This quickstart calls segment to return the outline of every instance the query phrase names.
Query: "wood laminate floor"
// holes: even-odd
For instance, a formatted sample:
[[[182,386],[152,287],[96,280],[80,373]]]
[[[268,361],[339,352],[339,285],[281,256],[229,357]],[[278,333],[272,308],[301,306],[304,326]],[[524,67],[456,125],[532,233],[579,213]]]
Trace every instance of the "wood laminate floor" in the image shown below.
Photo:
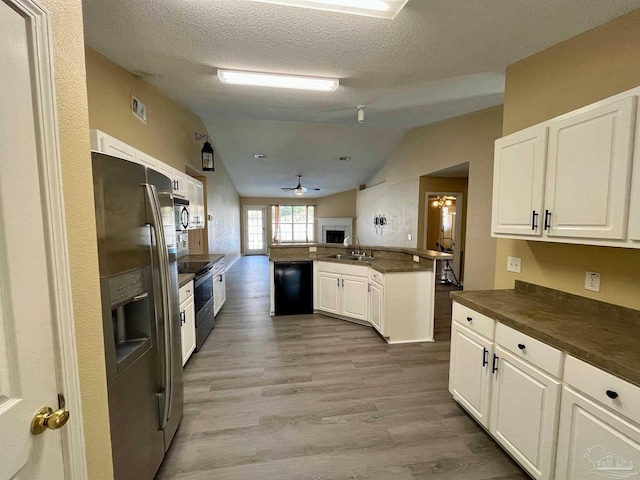
[[[436,342],[388,346],[373,329],[319,315],[269,317],[269,269],[267,257],[242,257],[227,273],[227,302],[217,318],[215,327],[200,352],[192,356],[185,369],[185,405],[183,421],[159,472],[157,479],[318,480],[374,479],[509,480],[529,478],[453,400],[447,389],[451,306],[448,287],[438,287],[436,306]]]

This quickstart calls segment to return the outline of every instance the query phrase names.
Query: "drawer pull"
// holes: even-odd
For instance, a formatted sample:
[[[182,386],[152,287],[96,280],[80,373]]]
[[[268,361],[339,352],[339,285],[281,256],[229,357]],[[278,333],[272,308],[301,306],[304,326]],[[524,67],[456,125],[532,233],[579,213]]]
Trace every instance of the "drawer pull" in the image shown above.
[[[473,320],[472,317],[466,317],[466,319],[469,323],[470,322]]]
[[[611,390],[607,390],[606,393],[607,396],[611,399],[615,399],[619,396],[617,392]]]
[[[485,367],[488,363],[488,355],[489,351],[485,348],[483,348],[483,361],[482,366]]]
[[[518,348],[521,350],[523,350],[527,347],[523,344],[519,343],[518,346]]]

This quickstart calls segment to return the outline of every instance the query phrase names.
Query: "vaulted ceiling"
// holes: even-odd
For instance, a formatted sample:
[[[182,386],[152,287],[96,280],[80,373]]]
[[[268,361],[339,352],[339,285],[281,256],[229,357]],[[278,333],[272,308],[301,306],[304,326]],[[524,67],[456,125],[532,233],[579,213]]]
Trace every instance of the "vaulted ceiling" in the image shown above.
[[[410,0],[394,20],[381,19],[243,0],[83,0],[86,43],[132,73],[139,75],[187,108],[201,116],[240,196],[280,196],[280,186],[295,186],[297,173],[303,175],[303,184],[322,189],[313,196],[322,196],[355,188],[373,176],[408,129],[503,103],[505,66],[639,7],[640,0]],[[217,68],[339,78],[341,86],[332,93],[223,85],[216,76]],[[366,122],[358,125],[356,105],[366,105]],[[255,160],[254,154],[267,154],[265,160]],[[352,157],[347,163],[338,159],[342,156]]]

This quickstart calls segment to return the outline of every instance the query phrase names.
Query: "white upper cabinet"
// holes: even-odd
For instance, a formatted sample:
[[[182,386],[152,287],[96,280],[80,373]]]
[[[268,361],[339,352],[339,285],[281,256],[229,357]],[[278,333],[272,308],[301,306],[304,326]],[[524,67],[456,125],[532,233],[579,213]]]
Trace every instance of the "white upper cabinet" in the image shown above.
[[[187,198],[187,174],[178,170],[174,169],[173,180],[173,194],[183,198]]]
[[[174,171],[173,167],[169,166],[162,162],[158,162],[158,171],[167,177],[172,181],[173,181],[173,171]]]
[[[496,141],[495,147],[492,231],[499,234],[514,234],[530,236],[540,236],[542,232],[542,225],[540,221],[543,211],[543,192],[545,177],[545,165],[547,137],[547,128],[543,126],[535,126],[500,139]]]
[[[640,248],[640,150],[638,146],[640,140],[635,132],[637,121],[637,100],[640,88],[636,88],[527,129],[497,140],[495,144],[492,231],[493,236],[569,243]],[[634,159],[634,140],[636,144]]]
[[[101,131],[93,129],[90,134],[91,142],[91,149],[116,157],[138,163],[136,160],[136,154],[137,150],[134,148]]]
[[[550,124],[544,225],[549,236],[609,239],[620,240],[626,238],[633,132],[635,121],[636,97],[629,97],[617,102],[587,111]]]

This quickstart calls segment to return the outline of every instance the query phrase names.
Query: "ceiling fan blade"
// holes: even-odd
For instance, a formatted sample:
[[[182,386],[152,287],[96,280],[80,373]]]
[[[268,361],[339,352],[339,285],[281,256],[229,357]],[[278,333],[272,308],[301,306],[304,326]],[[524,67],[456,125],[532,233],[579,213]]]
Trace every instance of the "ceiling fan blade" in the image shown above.
[[[297,187],[281,187],[281,190],[285,191],[289,191],[296,190]]]

